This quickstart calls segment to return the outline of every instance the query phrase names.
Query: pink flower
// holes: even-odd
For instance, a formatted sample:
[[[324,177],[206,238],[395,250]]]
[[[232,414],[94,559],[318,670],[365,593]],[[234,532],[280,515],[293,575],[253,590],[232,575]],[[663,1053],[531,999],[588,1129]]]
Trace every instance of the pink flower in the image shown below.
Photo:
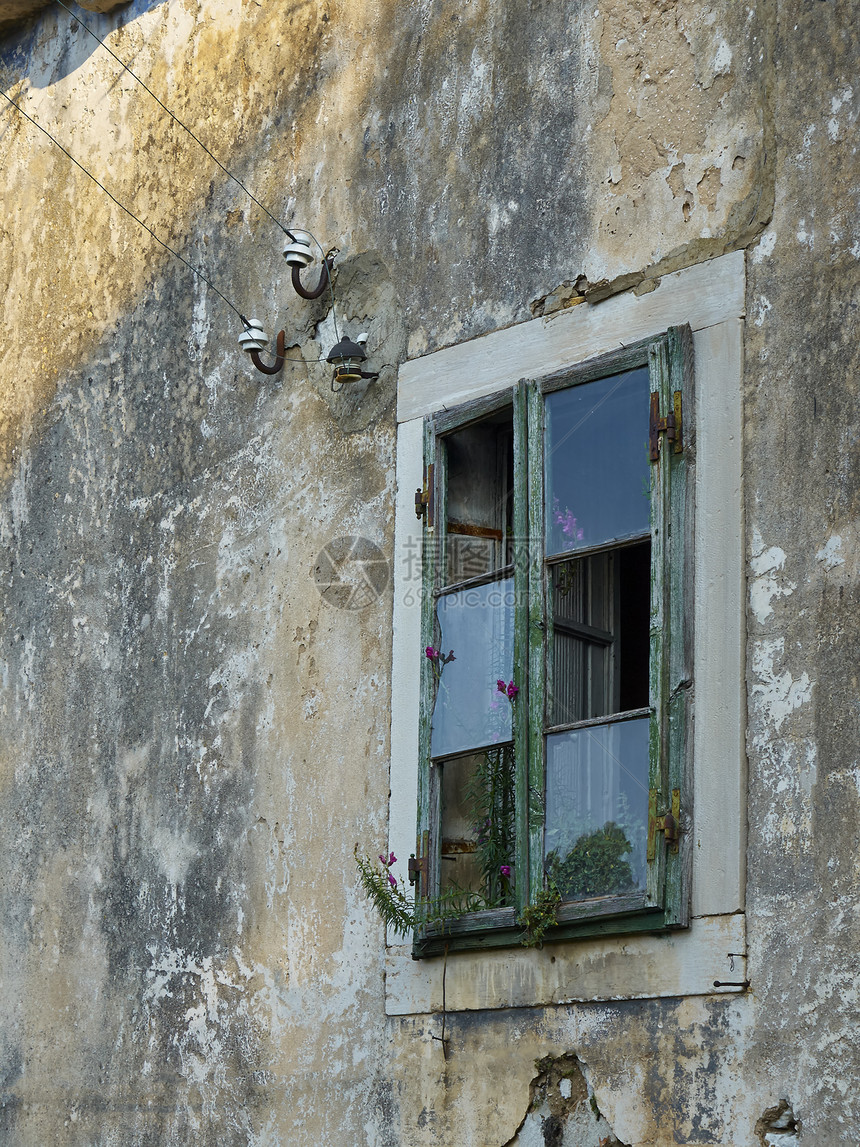
[[[500,874],[504,877],[510,877],[512,869],[510,865],[505,864],[505,865],[500,866]]]
[[[506,691],[506,682],[502,679],[498,679],[496,685],[497,683],[497,691],[498,691],[504,694]]]
[[[513,700],[519,692],[519,688],[512,681],[508,684],[506,692],[509,699]]]
[[[428,659],[433,660],[440,656],[440,651],[435,649],[432,645],[428,645],[425,649],[425,654]]]
[[[397,859],[393,851],[390,854],[387,862],[389,866],[397,862]]]
[[[397,889],[397,882],[394,876],[388,872],[387,879],[392,889]]]
[[[556,497],[553,501],[553,517],[555,524],[562,526],[562,533],[573,540],[583,540],[584,534],[583,528],[577,528],[577,519],[567,507],[563,513],[560,509],[558,500]]]

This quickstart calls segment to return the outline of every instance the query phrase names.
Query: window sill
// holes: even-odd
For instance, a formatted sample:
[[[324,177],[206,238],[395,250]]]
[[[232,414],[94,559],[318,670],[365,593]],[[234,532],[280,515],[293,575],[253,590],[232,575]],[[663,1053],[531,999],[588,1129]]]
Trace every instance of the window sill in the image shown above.
[[[460,952],[450,940],[445,981],[447,1011],[464,1011],[559,1005],[582,1002],[736,993],[746,978],[745,914],[739,912],[729,915],[694,918],[689,929],[655,934],[659,924],[654,917],[638,917],[649,930],[629,935],[630,920],[605,921],[606,933],[569,944],[566,932],[546,941],[541,949],[527,949],[506,939],[504,947]],[[415,961],[410,945],[389,948],[386,957],[386,1015],[426,1014],[442,1010],[443,942],[439,944],[439,954]],[[622,938],[609,930],[614,924],[622,927]],[[728,986],[714,987],[714,980],[731,982]]]
[[[657,908],[645,908],[644,894],[634,894],[626,897],[607,898],[602,902],[595,901],[560,905],[557,914],[558,924],[547,930],[544,945],[563,940],[600,936],[658,932],[664,928],[664,912]],[[517,923],[516,914],[513,908],[477,913],[467,918],[448,921],[445,925],[428,926],[413,945],[413,958],[419,959],[454,952],[522,947],[523,927]]]

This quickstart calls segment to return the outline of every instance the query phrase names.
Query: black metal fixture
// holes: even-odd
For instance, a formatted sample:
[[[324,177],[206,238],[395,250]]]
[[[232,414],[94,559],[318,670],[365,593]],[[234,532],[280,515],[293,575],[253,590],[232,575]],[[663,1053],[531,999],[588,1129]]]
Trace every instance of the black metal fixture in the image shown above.
[[[346,336],[342,337],[329,354],[326,361],[334,366],[334,371],[332,379],[332,391],[342,390],[343,385],[365,379],[373,379],[378,377],[377,373],[363,371],[361,367],[367,356],[363,346],[367,339],[367,334],[360,334],[354,342]]]
[[[362,365],[367,357],[364,346],[368,336],[361,333],[354,342],[348,336],[339,337],[331,274],[337,248],[332,248],[323,257],[320,277],[316,287],[305,287],[301,281],[301,272],[313,262],[312,244],[316,245],[322,255],[322,249],[311,233],[300,229],[287,231],[289,241],[283,251],[286,262],[291,268],[291,281],[296,292],[307,301],[319,298],[327,288],[330,292],[335,333],[339,339],[325,360],[334,367],[331,386],[333,391],[338,391],[347,383],[378,378],[378,374],[364,371]],[[250,357],[255,367],[263,373],[270,375],[278,374],[284,367],[286,339],[285,331],[278,331],[274,364],[268,365],[262,361],[259,353],[267,349],[268,339],[261,322],[240,316],[245,327],[238,340],[240,346]]]

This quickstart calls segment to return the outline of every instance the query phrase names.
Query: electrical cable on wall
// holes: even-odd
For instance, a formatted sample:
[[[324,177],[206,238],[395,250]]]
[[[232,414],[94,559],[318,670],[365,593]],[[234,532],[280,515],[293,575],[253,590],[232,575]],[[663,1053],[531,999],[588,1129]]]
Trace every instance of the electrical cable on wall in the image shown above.
[[[83,21],[61,0],[57,0],[58,4],[121,65],[121,66],[201,148],[229,178],[233,180],[266,215],[272,220],[294,245],[300,244],[301,240],[295,233],[284,226],[218,158],[214,155],[191,129],[170,110],[167,106],[130,67],[127,63],[112,50],[102,38]],[[331,300],[336,343],[340,341],[336,306],[330,264],[334,252],[325,253],[317,237],[310,232],[306,232],[319,250],[323,265],[325,280]],[[304,293],[293,272],[293,285],[300,295],[306,298],[317,297]]]
[[[58,4],[122,66],[178,125],[196,142],[227,176],[235,182],[264,213],[294,242],[295,237],[252,193],[208,148],[190,128],[172,112],[134,71],[109,47],[105,41],[84,22],[61,0],[57,0]]]
[[[162,247],[205,283],[239,318],[247,332],[252,326],[235,304],[201,271],[165,242],[144,222],[115,196],[109,190],[36,120],[29,114],[5,92],[0,92],[9,104],[41,132],[78,168],[89,178],[124,212],[142,228]],[[302,357],[284,356],[285,361],[295,361],[310,364],[321,362],[321,358],[309,360]]]

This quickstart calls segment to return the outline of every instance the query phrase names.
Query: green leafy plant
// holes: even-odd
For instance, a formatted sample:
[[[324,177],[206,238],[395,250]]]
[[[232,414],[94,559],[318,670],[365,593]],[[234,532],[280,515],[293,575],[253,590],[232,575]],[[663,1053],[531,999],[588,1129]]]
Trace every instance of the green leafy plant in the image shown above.
[[[524,946],[534,947],[542,944],[547,931],[557,923],[557,910],[563,900],[573,900],[624,892],[636,887],[630,863],[624,858],[633,849],[622,828],[613,822],[606,822],[603,828],[582,835],[562,860],[555,849],[547,855],[546,870],[546,885],[534,902],[522,910],[518,922],[525,928],[520,940]]]
[[[525,907],[517,920],[524,929],[519,941],[526,947],[538,947],[542,945],[546,931],[557,923],[557,910],[562,898],[560,891],[552,881],[548,881],[547,885],[532,903]]]
[[[376,866],[370,857],[359,855],[357,843],[354,854],[359,873],[359,880],[366,894],[380,915],[387,929],[396,934],[405,936],[414,929],[416,922],[415,898],[406,892],[391,871],[391,867],[398,860],[392,851],[387,859],[382,853],[378,858],[381,866]]]
[[[512,746],[507,745],[486,750],[467,784],[466,795],[469,817],[475,842],[477,865],[481,875],[482,894],[489,906],[495,907],[510,903],[513,895],[513,862],[515,838],[515,766]]]
[[[420,898],[405,890],[403,883],[394,876],[391,868],[398,861],[393,852],[386,856],[380,853],[378,867],[370,857],[359,855],[356,844],[355,856],[361,886],[381,917],[388,930],[397,935],[406,937],[419,925],[434,925],[442,927],[449,921],[491,907],[484,895],[454,885],[436,898]]]

